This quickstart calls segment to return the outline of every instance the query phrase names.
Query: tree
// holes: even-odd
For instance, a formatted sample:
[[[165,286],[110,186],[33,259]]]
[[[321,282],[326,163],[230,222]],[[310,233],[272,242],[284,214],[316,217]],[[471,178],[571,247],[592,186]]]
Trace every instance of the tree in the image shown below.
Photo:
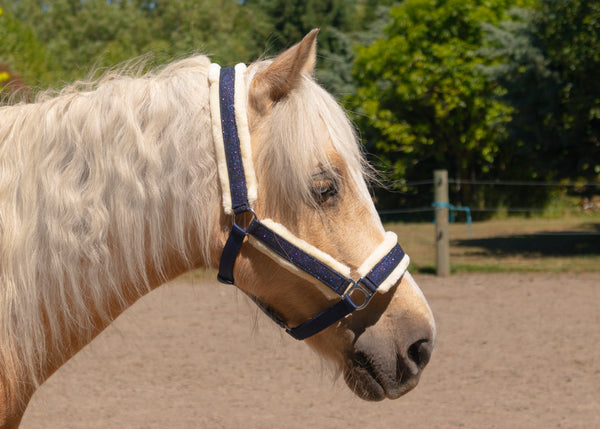
[[[196,52],[210,54],[213,59],[224,64],[231,64],[256,58],[264,51],[258,41],[265,24],[260,11],[250,10],[234,0],[182,0],[176,1],[158,0],[154,1],[132,0],[57,0],[50,2],[35,0],[20,0],[11,3],[11,9],[18,20],[32,29],[37,39],[45,41],[45,48],[54,62],[53,66],[58,77],[55,81],[69,81],[84,77],[94,68],[101,70],[143,55],[150,66],[167,62]]]
[[[354,6],[350,0],[246,0],[244,4],[251,10],[262,11],[269,23],[269,32],[266,36],[267,43],[266,54],[274,55],[300,41],[302,37],[314,28],[320,28],[317,76],[324,86],[333,92],[340,93],[348,90],[346,84],[351,80],[350,63],[346,60],[352,53],[352,43],[344,30],[349,27],[351,14]]]
[[[492,47],[487,53],[498,63],[485,71],[506,89],[505,99],[516,112],[509,128],[512,144],[519,148],[519,155],[525,159],[523,166],[530,175],[545,179],[600,180],[600,81],[597,76],[600,69],[600,0],[541,0],[535,9],[530,11],[514,10],[513,14],[517,19],[486,28]]]
[[[4,79],[0,80],[6,85],[9,81],[11,90],[23,89],[26,81],[29,85],[47,85],[53,78],[50,65],[51,57],[43,44],[31,28],[14,17],[10,10],[0,9],[0,62],[2,66],[0,72],[4,73]]]
[[[390,10],[391,22],[384,32],[384,37],[367,46],[359,47],[353,74],[358,86],[357,94],[349,99],[350,106],[357,112],[357,121],[362,127],[368,151],[374,153],[399,188],[407,181],[428,177],[435,168],[447,168],[452,177],[470,179],[497,176],[502,168],[496,161],[500,153],[506,125],[511,120],[511,108],[497,99],[503,90],[479,71],[488,60],[478,52],[483,42],[482,22],[496,23],[505,16],[506,9],[518,1],[500,0],[491,1],[475,0],[408,0]],[[459,196],[465,203],[484,205],[483,194],[474,195],[472,187],[462,186]]]
[[[243,3],[250,9],[263,12],[268,22],[268,33],[264,34],[267,44],[265,54],[274,55],[296,43],[313,28],[319,28],[318,45],[318,63],[316,71],[316,77],[322,85],[336,96],[342,96],[354,93],[355,89],[352,73],[352,65],[354,58],[354,45],[357,40],[365,40],[378,31],[377,25],[381,23],[382,11],[387,11],[394,0],[247,0]]]
[[[264,34],[269,32],[263,11],[248,8],[236,1],[228,0],[196,0],[166,1],[152,1],[153,7],[147,7],[145,13],[151,20],[153,24],[153,33],[156,39],[167,43],[167,49],[170,56],[179,56],[186,53],[199,51],[210,55],[212,59],[225,65],[232,65],[238,62],[248,62],[257,58],[264,53]]]

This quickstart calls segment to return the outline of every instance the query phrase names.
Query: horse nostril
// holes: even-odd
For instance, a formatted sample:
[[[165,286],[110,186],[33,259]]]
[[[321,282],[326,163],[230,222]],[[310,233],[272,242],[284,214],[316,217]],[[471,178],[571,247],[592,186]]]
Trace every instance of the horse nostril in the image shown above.
[[[432,345],[430,341],[423,339],[412,344],[408,349],[407,354],[409,359],[413,361],[420,370],[421,370],[426,366],[430,359],[432,351]]]

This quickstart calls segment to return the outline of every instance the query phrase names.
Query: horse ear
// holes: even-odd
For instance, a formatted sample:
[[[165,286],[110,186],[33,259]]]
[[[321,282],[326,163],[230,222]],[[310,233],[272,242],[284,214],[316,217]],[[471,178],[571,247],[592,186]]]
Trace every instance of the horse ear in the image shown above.
[[[267,69],[257,74],[251,84],[249,94],[249,101],[252,107],[261,112],[266,111],[270,106],[286,97],[299,83],[302,75],[313,73],[316,61],[316,39],[319,29],[314,29],[304,37],[302,41],[277,56]]]

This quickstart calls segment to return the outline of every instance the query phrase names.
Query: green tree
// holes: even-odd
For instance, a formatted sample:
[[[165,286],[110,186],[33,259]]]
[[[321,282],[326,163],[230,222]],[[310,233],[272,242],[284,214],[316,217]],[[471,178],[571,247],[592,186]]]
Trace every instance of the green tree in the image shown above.
[[[499,62],[495,66],[487,68],[487,73],[507,90],[505,98],[516,111],[510,126],[511,138],[509,142],[518,149],[520,157],[524,159],[523,168],[529,175],[545,179],[600,179],[600,81],[597,74],[600,69],[600,0],[541,0],[533,11],[518,9],[512,12],[518,18],[486,29],[493,48],[488,51],[489,56]]]
[[[247,0],[243,2],[247,8],[264,13],[268,22],[267,31],[264,35],[266,41],[265,54],[274,55],[297,42],[313,28],[319,28],[318,45],[318,61],[316,75],[321,84],[336,96],[352,94],[355,90],[352,73],[352,65],[354,57],[354,45],[357,40],[372,39],[372,34],[379,33],[382,17],[394,0]]]
[[[69,81],[86,76],[90,69],[110,67],[141,55],[148,55],[147,61],[149,65],[159,64],[197,52],[209,54],[214,60],[227,64],[254,59],[264,51],[257,41],[264,29],[265,24],[259,11],[251,10],[233,0],[158,0],[154,1],[132,0],[58,0],[52,1],[20,0],[10,3],[11,8],[18,20],[32,28],[39,39],[44,41],[49,56],[55,60],[56,75],[63,81]]]
[[[33,30],[26,24],[15,18],[10,9],[0,8],[0,63],[5,64],[2,72],[11,75],[10,81],[19,82],[18,86],[23,86],[21,78],[29,85],[47,85],[53,78],[51,71],[51,56]],[[7,68],[9,64],[11,71]]]
[[[337,93],[348,91],[347,83],[351,81],[351,65],[347,60],[352,54],[352,43],[345,31],[350,25],[351,16],[354,5],[348,0],[245,0],[246,8],[257,11],[263,11],[269,23],[269,31],[267,39],[266,54],[274,55],[301,40],[304,35],[314,28],[320,28],[317,76],[324,86]]]
[[[506,10],[519,1],[501,0],[490,1],[476,0],[408,0],[390,10],[391,22],[384,31],[384,37],[367,46],[358,47],[353,76],[358,86],[357,94],[349,99],[350,106],[357,114],[357,120],[364,132],[367,148],[390,173],[398,190],[407,181],[429,177],[434,168],[447,168],[452,177],[468,179],[494,177],[502,173],[496,161],[501,151],[506,125],[511,120],[511,108],[498,100],[503,90],[479,71],[488,60],[478,52],[483,43],[482,23],[488,22],[495,23],[504,18]],[[476,195],[470,186],[462,186],[458,198],[471,205],[486,204],[482,191]]]
[[[152,7],[145,7],[145,12],[153,24],[153,33],[157,42],[166,44],[168,53],[172,57],[199,51],[210,55],[216,61],[228,66],[239,62],[248,62],[257,58],[263,54],[265,35],[269,31],[262,11],[248,8],[238,2],[230,0],[194,0],[164,1],[144,2],[152,3]]]
[[[56,62],[54,66],[61,79],[69,81],[85,76],[93,66],[98,67],[110,66],[140,54],[142,50],[151,40],[150,26],[133,2],[127,1],[85,0],[57,0],[50,2],[30,0],[21,0],[12,4],[15,15],[34,30],[39,39],[45,41],[45,46],[50,55]]]

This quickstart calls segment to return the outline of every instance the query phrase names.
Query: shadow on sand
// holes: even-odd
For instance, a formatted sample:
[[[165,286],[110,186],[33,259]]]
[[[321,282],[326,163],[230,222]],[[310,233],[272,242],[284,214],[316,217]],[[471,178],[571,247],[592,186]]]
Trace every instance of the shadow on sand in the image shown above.
[[[600,255],[600,223],[583,225],[584,231],[544,231],[528,234],[519,234],[484,238],[462,239],[452,240],[451,246],[468,247],[474,248],[474,253],[483,253],[500,256],[520,255],[525,256],[565,256]]]

